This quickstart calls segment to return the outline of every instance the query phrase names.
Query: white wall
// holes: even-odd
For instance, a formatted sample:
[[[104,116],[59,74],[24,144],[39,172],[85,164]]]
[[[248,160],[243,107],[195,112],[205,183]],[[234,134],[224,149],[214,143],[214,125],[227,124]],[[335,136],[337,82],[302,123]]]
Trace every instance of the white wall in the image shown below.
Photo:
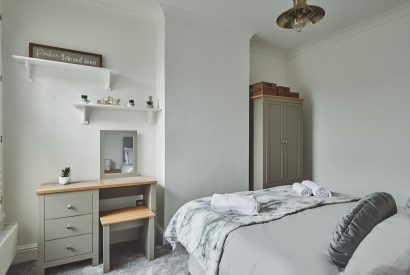
[[[7,220],[19,222],[19,245],[36,243],[37,221],[37,198],[34,191],[43,182],[56,181],[61,168],[68,165],[72,168],[74,180],[95,179],[99,177],[99,129],[138,130],[138,170],[141,175],[156,176],[156,125],[149,125],[146,114],[135,112],[92,111],[89,126],[82,125],[82,113],[71,104],[80,102],[80,95],[86,93],[91,100],[108,95],[121,98],[123,102],[133,97],[138,105],[144,105],[147,97],[156,93],[155,44],[156,40],[154,23],[141,23],[108,17],[91,10],[85,9],[59,1],[3,0],[4,88],[5,171]],[[88,73],[62,69],[35,68],[35,84],[24,83],[24,66],[13,61],[10,55],[15,54],[28,56],[28,42],[33,42],[98,53],[104,56],[104,66],[120,69],[121,74],[114,79],[113,92],[105,92],[103,79],[99,76]]]
[[[3,197],[4,182],[3,179],[3,143],[0,143],[0,197]],[[0,136],[4,135],[3,134],[3,86],[1,82],[0,84]],[[5,214],[4,205],[3,203],[0,203],[0,228],[3,226],[5,218]],[[0,71],[2,75],[2,43],[2,24],[0,20]],[[0,0],[0,12],[2,12],[2,1]]]
[[[382,190],[392,193],[401,205],[410,195],[410,145],[410,110],[409,106],[410,96],[410,37],[407,30],[410,25],[410,5],[378,21],[373,21],[325,41],[320,44],[301,51],[290,59],[289,69],[292,88],[299,88],[305,100],[305,158],[306,176],[339,191],[359,195]]]
[[[193,15],[181,14],[174,10],[165,7],[165,102],[166,107],[165,126],[165,173],[166,177],[165,204],[165,224],[167,224],[176,210],[184,203],[192,199],[210,195],[217,192],[230,192],[249,189],[249,99],[248,93],[249,77],[249,41],[252,34],[247,31],[237,29]]]
[[[289,86],[288,71],[288,55],[285,51],[278,49],[274,48],[254,42],[251,43],[250,58],[250,84],[252,84],[263,81],[275,83],[282,86]]]
[[[165,192],[165,117],[166,113],[165,98],[165,21],[162,9],[159,6],[154,16],[156,24],[156,76],[157,96],[160,103],[161,113],[158,113],[156,133],[156,156],[157,184],[157,190],[156,194],[157,198],[157,225],[159,225],[159,229],[163,234],[164,228],[164,214]],[[159,237],[158,233],[156,236]]]

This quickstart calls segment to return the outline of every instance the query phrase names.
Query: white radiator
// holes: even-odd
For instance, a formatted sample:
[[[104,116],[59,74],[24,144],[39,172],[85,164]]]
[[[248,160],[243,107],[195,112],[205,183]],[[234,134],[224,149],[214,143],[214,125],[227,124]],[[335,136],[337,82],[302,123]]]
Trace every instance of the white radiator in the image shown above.
[[[9,267],[13,260],[16,253],[17,241],[17,235],[18,227],[17,222],[13,224],[4,224],[0,231],[0,275],[5,275]]]

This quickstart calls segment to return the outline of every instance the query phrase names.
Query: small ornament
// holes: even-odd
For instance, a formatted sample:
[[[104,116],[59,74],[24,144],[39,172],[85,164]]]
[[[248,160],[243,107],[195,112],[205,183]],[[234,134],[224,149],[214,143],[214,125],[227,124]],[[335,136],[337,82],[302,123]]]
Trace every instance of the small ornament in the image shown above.
[[[148,108],[154,108],[153,99],[152,101],[152,96],[149,96],[148,99],[148,101],[146,101],[147,107]]]
[[[115,99],[109,96],[110,97],[99,99],[97,100],[97,104],[108,105],[120,105],[120,101],[122,100],[118,99]]]
[[[81,95],[82,101],[80,101],[84,104],[88,104],[89,103],[88,96],[89,95]]]
[[[128,107],[134,107],[135,105],[135,101],[132,99],[130,99],[127,104]]]

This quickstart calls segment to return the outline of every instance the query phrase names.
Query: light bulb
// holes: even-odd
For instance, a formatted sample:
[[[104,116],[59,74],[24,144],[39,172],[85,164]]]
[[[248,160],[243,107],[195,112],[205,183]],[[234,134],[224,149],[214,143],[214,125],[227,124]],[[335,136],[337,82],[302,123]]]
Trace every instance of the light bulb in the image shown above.
[[[290,22],[292,22],[292,26],[297,32],[301,32],[303,28],[307,25],[308,20],[305,18],[299,17],[297,17]]]

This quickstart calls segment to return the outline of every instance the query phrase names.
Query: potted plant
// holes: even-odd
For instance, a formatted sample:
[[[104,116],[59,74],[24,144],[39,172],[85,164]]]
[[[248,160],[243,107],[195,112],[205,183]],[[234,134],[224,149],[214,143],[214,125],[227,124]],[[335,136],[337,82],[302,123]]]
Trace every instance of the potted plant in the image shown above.
[[[128,102],[127,106],[130,107],[134,107],[135,105],[135,101],[132,99],[131,98]]]
[[[147,102],[146,100],[147,108],[154,108],[154,105],[152,96],[150,96],[149,95],[148,100]]]
[[[65,168],[61,170],[61,172],[59,180],[59,184],[64,184],[62,185],[69,184],[71,181],[71,177],[70,179],[71,172],[71,168],[69,167],[65,167]]]
[[[84,104],[85,104],[89,103],[88,96],[89,95],[81,95],[83,105]]]

